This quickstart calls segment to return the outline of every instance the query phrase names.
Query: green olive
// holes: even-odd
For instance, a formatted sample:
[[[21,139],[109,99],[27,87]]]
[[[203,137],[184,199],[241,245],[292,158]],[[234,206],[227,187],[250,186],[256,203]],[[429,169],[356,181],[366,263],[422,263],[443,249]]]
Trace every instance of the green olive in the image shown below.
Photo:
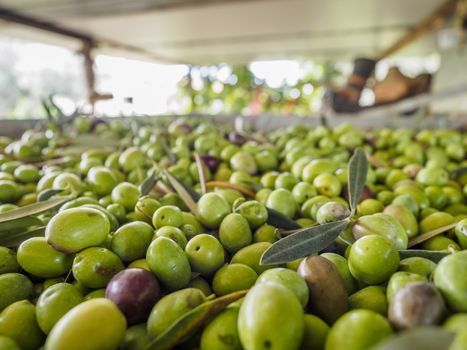
[[[152,240],[154,232],[153,228],[148,223],[137,221],[123,225],[112,235],[110,248],[114,253],[118,255],[123,262],[130,262],[145,257],[147,249]]]
[[[89,208],[72,208],[60,212],[53,217],[47,225],[45,235],[48,244],[60,251],[67,253],[74,253],[91,246],[97,246],[104,242],[110,230],[110,223],[106,216],[101,212],[95,209]]]
[[[400,260],[399,255],[392,242],[383,236],[375,235],[368,235],[357,240],[351,247],[348,260],[350,272],[358,280],[367,284],[379,284],[387,281],[392,274],[397,270]]]
[[[175,290],[183,288],[187,286],[191,277],[191,270],[188,258],[186,254],[180,246],[171,239],[164,237],[157,237],[150,245],[146,254],[146,260],[151,270],[163,285],[170,290]]]
[[[363,288],[353,294],[349,296],[349,308],[353,310],[354,309],[365,309],[373,311],[385,316],[387,315],[388,304],[386,295],[386,291],[384,287],[380,286],[370,286]]]
[[[83,297],[79,291],[70,284],[64,283],[57,283],[46,289],[39,297],[36,304],[36,318],[40,328],[44,333],[48,334],[56,323],[70,310],[77,305],[84,301]]]
[[[198,215],[197,217],[201,223],[205,226],[209,228],[214,228],[219,227],[222,221],[230,212],[230,207],[223,197],[217,194],[213,193],[207,193],[201,197],[197,204],[198,211]]]
[[[126,326],[126,321],[124,316],[113,302],[104,298],[94,298],[86,301],[76,306],[68,312],[55,324],[46,340],[45,349],[49,350],[84,350],[89,349],[112,350],[117,349],[122,342],[124,338]]]
[[[100,288],[105,287],[112,277],[124,268],[123,264],[118,256],[108,249],[99,247],[91,247],[82,251],[75,256],[72,269],[73,275],[77,281],[81,283],[83,286],[91,288]]]
[[[45,237],[34,237],[26,240],[18,247],[17,256],[19,265],[26,271],[31,274],[39,277],[48,278],[61,276],[69,271],[72,265],[73,257],[69,255],[56,250],[47,244]]]
[[[231,264],[227,264],[220,268],[216,273],[213,278],[212,285],[213,290],[216,295],[220,296],[228,294],[236,291],[248,289],[252,287],[255,283],[258,276],[256,272],[249,266],[237,263],[233,263]]]
[[[19,345],[21,349],[28,350],[37,350],[43,343],[45,338],[37,322],[35,312],[35,308],[33,304],[27,300],[21,300],[10,305],[0,313],[0,334],[11,338]]]
[[[360,309],[350,311],[338,320],[331,328],[328,334],[325,347],[326,350],[339,350],[344,349],[349,350],[368,349],[375,345],[384,339],[392,335],[392,330],[389,324],[383,316],[373,311]]]
[[[241,215],[237,213],[231,213],[224,217],[219,227],[219,239],[225,249],[232,253],[236,252],[242,248],[247,246],[251,243],[252,239],[252,235],[250,227],[248,221]]]

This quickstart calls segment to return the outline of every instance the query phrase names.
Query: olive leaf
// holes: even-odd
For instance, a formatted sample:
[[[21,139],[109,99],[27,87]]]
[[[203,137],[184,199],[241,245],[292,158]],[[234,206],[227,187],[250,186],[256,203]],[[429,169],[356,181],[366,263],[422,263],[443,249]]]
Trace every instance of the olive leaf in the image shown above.
[[[348,226],[350,219],[345,219],[345,220],[328,223],[308,228],[302,229],[282,239],[275,243],[264,252],[261,258],[260,265],[266,265],[271,264],[284,263],[308,256],[318,252],[325,248],[335,240],[344,229]]]
[[[424,233],[416,237],[415,237],[409,241],[408,246],[409,248],[421,243],[429,239],[447,231],[455,227],[456,227],[457,223],[453,223],[453,224],[443,226],[430,231]]]
[[[255,193],[244,187],[239,185],[228,182],[220,181],[210,181],[205,184],[209,187],[215,187],[226,188],[236,190],[246,196],[251,198],[255,198]]]
[[[156,184],[159,179],[159,176],[156,176],[156,174],[155,170],[150,170],[149,174],[143,181],[140,186],[141,197],[147,195]]]
[[[161,139],[160,142],[165,153],[171,162],[171,163],[175,163],[177,159],[176,155],[173,153],[167,144],[166,141]]]
[[[41,202],[45,201],[49,199],[55,195],[60,193],[64,191],[66,189],[48,189],[39,193],[37,197],[37,202]]]
[[[167,178],[170,184],[186,205],[192,213],[192,214],[197,215],[198,212],[196,202],[194,202],[199,199],[199,194],[195,191],[192,188],[190,192],[188,189],[189,187],[185,185],[182,181],[178,179],[168,171],[165,169],[164,174]],[[197,199],[195,199],[194,193],[196,193]]]
[[[301,229],[301,227],[294,221],[290,219],[281,213],[273,209],[269,208],[266,207],[266,208],[268,212],[268,216],[267,223],[275,227],[276,227],[288,230],[294,230]]]
[[[203,161],[199,155],[200,154],[195,153],[194,156],[198,172],[200,185],[201,185],[202,192],[204,195],[207,191],[206,180],[206,166]]]
[[[406,250],[399,250],[399,255],[401,260],[402,259],[412,257],[420,257],[425,258],[432,261],[436,263],[440,261],[441,259],[450,254],[450,252],[444,251],[437,251],[423,250],[413,249],[410,249]]]
[[[53,198],[46,201],[40,202],[35,203],[21,207],[5,213],[0,213],[0,223],[22,218],[38,214],[54,208],[72,199],[73,199],[72,196]]]
[[[39,237],[44,236],[46,226],[40,226],[42,227],[35,228],[31,230],[23,231],[25,232],[15,233],[14,235],[3,237],[5,236],[0,236],[0,245],[3,246],[7,247],[12,248],[18,247],[21,243],[27,239],[34,237]]]
[[[352,214],[353,215],[360,200],[364,185],[366,181],[368,170],[368,163],[367,158],[365,152],[361,148],[357,148],[354,153],[349,162],[348,167],[348,186],[349,202]]]
[[[395,336],[393,336],[371,348],[371,350],[444,350],[448,350],[455,337],[455,333],[446,330],[438,327],[421,327],[408,331]]]
[[[0,236],[7,236],[27,227],[37,225],[41,225],[43,224],[41,220],[33,216],[27,216],[3,222],[0,222]]]
[[[144,350],[169,350],[174,348],[178,344],[186,340],[193,335],[211,319],[225,309],[230,304],[246,295],[247,290],[235,292],[209,301],[205,302],[179,318],[163,333],[150,343]]]

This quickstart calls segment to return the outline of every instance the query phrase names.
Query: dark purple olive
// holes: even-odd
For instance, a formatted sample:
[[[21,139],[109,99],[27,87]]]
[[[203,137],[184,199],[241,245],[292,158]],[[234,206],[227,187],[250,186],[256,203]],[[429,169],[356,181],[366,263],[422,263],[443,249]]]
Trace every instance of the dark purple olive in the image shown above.
[[[445,314],[445,306],[443,298],[440,293],[433,284],[425,282],[414,282],[406,285],[395,294],[390,303],[388,313],[388,317],[392,325],[397,329],[404,330],[422,326],[431,326],[439,324],[442,320]]]
[[[229,141],[234,144],[239,145],[240,145],[244,144],[247,140],[247,138],[242,134],[238,132],[233,131],[229,133]]]
[[[113,301],[126,317],[129,325],[145,322],[153,306],[161,298],[161,293],[159,283],[154,274],[146,270],[139,268],[129,268],[118,273],[111,279],[106,288],[105,293],[105,297]]]
[[[220,162],[220,161],[217,157],[210,155],[206,154],[201,156],[200,157],[204,163],[209,169],[212,173],[216,172],[219,166]]]

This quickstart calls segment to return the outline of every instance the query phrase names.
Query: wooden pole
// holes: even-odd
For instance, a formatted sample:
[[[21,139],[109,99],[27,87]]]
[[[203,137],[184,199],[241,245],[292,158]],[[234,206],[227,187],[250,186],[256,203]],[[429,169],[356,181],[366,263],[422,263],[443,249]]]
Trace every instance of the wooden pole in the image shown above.
[[[432,13],[421,21],[406,34],[399,39],[398,41],[382,52],[377,57],[377,61],[392,55],[414,41],[425,35],[430,33],[433,31],[438,29],[446,22],[446,18],[453,14],[456,8],[457,0],[447,0],[442,4]]]

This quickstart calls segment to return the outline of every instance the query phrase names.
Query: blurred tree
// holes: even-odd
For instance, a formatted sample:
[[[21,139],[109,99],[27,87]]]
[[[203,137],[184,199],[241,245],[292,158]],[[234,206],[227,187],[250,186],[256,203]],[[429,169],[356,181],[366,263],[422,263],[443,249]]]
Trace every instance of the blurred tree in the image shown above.
[[[270,87],[265,80],[257,78],[247,65],[236,65],[232,66],[220,65],[206,67],[192,66],[187,75],[180,81],[180,98],[185,101],[186,108],[185,113],[209,113],[213,114],[222,113],[239,113],[249,115],[257,115],[261,113],[307,116],[318,110],[325,85],[334,84],[336,79],[342,75],[336,64],[329,62],[326,63],[315,63],[312,70],[306,74],[294,84],[288,84],[284,81],[279,87]]]

